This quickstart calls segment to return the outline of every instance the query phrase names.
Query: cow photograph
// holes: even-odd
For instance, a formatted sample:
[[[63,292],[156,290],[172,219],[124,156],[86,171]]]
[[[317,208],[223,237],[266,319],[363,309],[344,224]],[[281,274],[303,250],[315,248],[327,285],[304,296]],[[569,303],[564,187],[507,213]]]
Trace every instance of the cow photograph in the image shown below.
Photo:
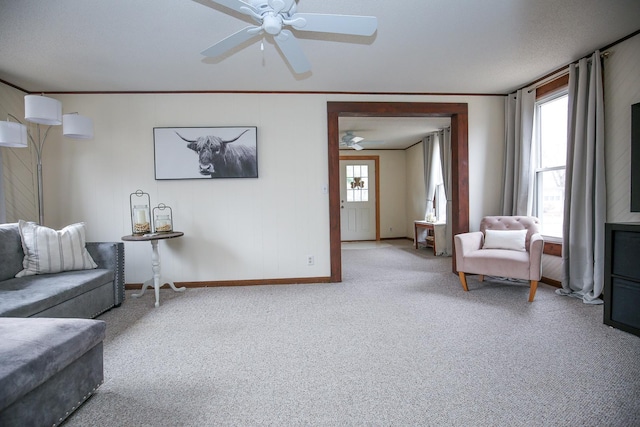
[[[257,127],[191,127],[187,128],[163,127],[154,129],[155,180],[188,179],[236,178],[258,178],[257,151]]]

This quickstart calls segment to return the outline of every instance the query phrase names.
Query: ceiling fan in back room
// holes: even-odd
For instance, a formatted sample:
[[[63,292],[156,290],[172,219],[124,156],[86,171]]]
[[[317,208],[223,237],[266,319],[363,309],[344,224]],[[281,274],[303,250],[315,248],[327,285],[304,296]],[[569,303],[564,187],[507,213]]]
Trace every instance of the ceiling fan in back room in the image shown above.
[[[383,141],[366,141],[365,138],[355,135],[353,131],[346,131],[345,135],[341,139],[339,143],[340,147],[345,147],[354,149],[359,151],[365,149],[365,147],[359,143],[368,144],[383,144]]]
[[[218,57],[253,38],[257,38],[265,33],[272,37],[294,72],[300,74],[311,70],[311,66],[292,31],[284,27],[290,26],[293,30],[363,36],[370,36],[374,34],[377,28],[377,18],[372,16],[302,13],[297,13],[297,5],[295,0],[251,0],[247,2],[240,0],[211,0],[212,2],[253,18],[259,24],[246,27],[232,34],[201,52],[206,57]]]

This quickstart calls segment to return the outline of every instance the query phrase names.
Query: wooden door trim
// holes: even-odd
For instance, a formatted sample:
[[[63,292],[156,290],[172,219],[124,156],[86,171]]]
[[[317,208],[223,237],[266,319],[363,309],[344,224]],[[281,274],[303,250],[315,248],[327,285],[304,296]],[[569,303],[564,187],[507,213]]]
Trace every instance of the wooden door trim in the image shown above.
[[[450,218],[452,225],[452,236],[469,231],[468,119],[468,103],[425,103],[403,102],[327,102],[328,144],[328,167],[330,226],[330,254],[331,282],[340,282],[342,278],[340,227],[339,160],[339,117],[451,117],[452,181],[452,206],[453,218]],[[452,270],[456,273],[455,247],[452,262]]]
[[[380,183],[379,160],[379,156],[353,155],[355,156],[339,156],[339,160],[373,160],[375,167],[375,196],[376,200],[375,204],[376,226],[376,241],[380,241],[381,237],[380,236]]]

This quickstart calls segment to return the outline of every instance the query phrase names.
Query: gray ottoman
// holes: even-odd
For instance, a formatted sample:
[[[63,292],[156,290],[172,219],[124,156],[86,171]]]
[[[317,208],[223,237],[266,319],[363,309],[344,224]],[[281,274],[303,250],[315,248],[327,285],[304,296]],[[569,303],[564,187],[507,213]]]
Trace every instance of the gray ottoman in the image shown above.
[[[103,342],[106,326],[104,321],[84,319],[33,318],[0,318],[0,426],[54,426],[60,424],[92,394],[103,381]]]

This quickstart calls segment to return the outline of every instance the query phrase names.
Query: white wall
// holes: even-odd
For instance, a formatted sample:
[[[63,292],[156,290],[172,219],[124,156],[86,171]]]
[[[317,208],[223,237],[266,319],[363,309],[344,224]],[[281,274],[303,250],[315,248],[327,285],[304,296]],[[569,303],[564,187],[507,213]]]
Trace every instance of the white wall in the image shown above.
[[[492,98],[492,104],[485,106],[473,103],[469,105],[470,122],[469,126],[469,186],[470,230],[475,231],[479,230],[481,218],[486,215],[501,215],[501,201],[505,139],[504,128],[504,97]],[[470,123],[473,116],[473,127]]]
[[[321,192],[328,181],[327,124],[326,101],[445,102],[465,102],[469,104],[470,188],[471,228],[478,228],[481,216],[498,211],[499,191],[483,191],[499,187],[503,144],[503,97],[479,96],[414,96],[291,94],[73,94],[54,96],[62,101],[65,112],[78,111],[94,119],[95,139],[87,141],[65,139],[58,127],[52,130],[44,154],[45,198],[45,225],[58,228],[75,221],[86,221],[89,240],[117,240],[130,233],[129,194],[140,188],[150,194],[153,206],[161,202],[173,207],[175,229],[185,232],[184,238],[160,242],[163,274],[177,281],[206,281],[325,277],[330,275],[328,195]],[[156,181],[154,177],[153,127],[258,126],[259,179]],[[126,242],[126,283],[139,283],[151,276],[150,249],[148,243]],[[406,214],[392,215],[387,228],[406,227]],[[403,160],[391,156],[388,161],[399,168]],[[307,266],[306,255],[315,255],[315,265]]]
[[[633,104],[640,102],[640,34],[609,49],[610,55],[604,62],[605,125],[605,141],[607,200],[607,222],[640,222],[640,213],[634,213],[630,212],[631,106]]]

